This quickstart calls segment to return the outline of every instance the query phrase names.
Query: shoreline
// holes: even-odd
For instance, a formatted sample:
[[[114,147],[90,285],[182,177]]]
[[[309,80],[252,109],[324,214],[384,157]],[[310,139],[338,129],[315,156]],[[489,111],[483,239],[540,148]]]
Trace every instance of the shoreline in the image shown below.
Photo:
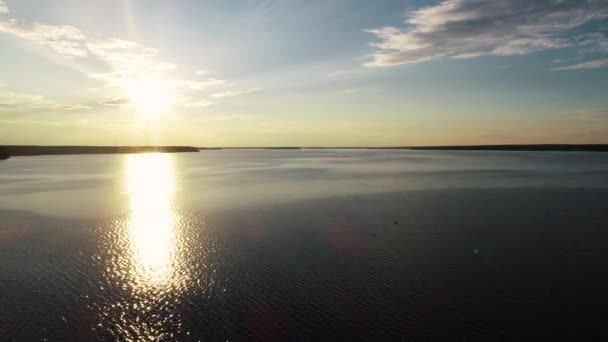
[[[190,146],[52,146],[30,145],[0,145],[0,158],[6,154],[7,158],[21,156],[61,155],[74,155],[97,154],[119,154],[142,153],[154,153],[152,152],[169,153],[200,152],[198,148]]]
[[[379,146],[375,147],[365,146],[350,146],[344,147],[329,146],[279,147],[218,147],[213,149],[230,150],[358,150],[426,150],[449,151],[542,151],[565,152],[573,151],[584,152],[608,152],[608,144],[510,144],[506,145],[449,145],[427,146]],[[211,149],[209,148],[200,148],[203,149]]]
[[[43,145],[0,145],[0,160],[6,160],[11,157],[26,156],[57,155],[117,154],[146,153],[180,153],[206,151],[229,150],[329,150],[401,150],[424,151],[501,151],[522,152],[526,151],[547,152],[608,152],[608,144],[532,144],[528,145],[456,145],[434,146],[395,146],[373,147],[366,146],[354,147],[301,147],[297,146],[275,147],[262,146],[258,147],[204,147],[182,146],[73,146],[67,145],[63,146]]]

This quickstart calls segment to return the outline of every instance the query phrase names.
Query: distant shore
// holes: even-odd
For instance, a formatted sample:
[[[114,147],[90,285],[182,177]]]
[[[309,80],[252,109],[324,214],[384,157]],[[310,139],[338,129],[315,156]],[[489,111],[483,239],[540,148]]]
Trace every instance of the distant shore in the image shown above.
[[[437,150],[460,151],[548,151],[565,152],[570,151],[593,152],[608,152],[608,144],[531,144],[529,145],[480,145],[434,146],[397,147],[393,148],[388,147],[385,149],[400,149],[423,150]]]
[[[200,148],[188,146],[49,146],[27,145],[2,145],[0,148],[0,160],[3,155],[7,157],[20,156],[57,155],[99,154],[117,154],[140,153],[160,152],[165,153],[198,152]]]
[[[278,147],[205,147],[181,146],[51,146],[29,145],[0,145],[0,161],[15,156],[62,155],[95,154],[114,154],[147,153],[153,152],[168,153],[196,152],[210,150],[277,150],[336,149],[351,150],[356,149],[379,150],[426,150],[449,151],[543,151],[566,152],[608,152],[608,144],[534,144],[532,145],[473,145],[417,146],[355,147],[300,147],[296,146]]]
[[[356,149],[375,150],[435,150],[458,151],[560,151],[565,152],[570,151],[593,152],[608,152],[608,144],[518,144],[520,145],[513,144],[509,145],[456,145],[434,146],[384,146],[376,147],[362,146],[340,147],[335,146],[311,147],[220,147],[216,149],[236,149],[249,150],[253,149],[264,150],[296,150],[315,149],[320,150],[327,149],[352,150]],[[208,148],[200,148],[203,149],[210,149]]]
[[[5,150],[6,149],[0,147],[0,160],[5,160],[10,158],[9,152]]]
[[[261,146],[257,147],[216,147],[216,149],[237,150],[299,150],[307,148],[305,147],[290,146],[284,147],[276,147]],[[211,149],[209,148],[200,148],[203,149]]]

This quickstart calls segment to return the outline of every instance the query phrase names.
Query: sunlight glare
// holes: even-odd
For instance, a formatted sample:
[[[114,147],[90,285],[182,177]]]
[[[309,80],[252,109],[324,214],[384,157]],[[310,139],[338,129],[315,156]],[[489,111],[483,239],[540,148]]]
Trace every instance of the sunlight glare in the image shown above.
[[[138,114],[147,119],[157,119],[159,115],[168,112],[177,101],[177,97],[170,82],[159,78],[135,78],[125,81],[123,86],[125,95],[136,109]]]
[[[127,187],[131,212],[129,225],[131,236],[131,250],[134,262],[133,268],[137,277],[140,282],[161,285],[172,277],[172,263],[175,246],[175,231],[176,221],[172,206],[172,199],[174,188],[174,172],[171,156],[167,154],[133,154],[128,156],[127,181]]]

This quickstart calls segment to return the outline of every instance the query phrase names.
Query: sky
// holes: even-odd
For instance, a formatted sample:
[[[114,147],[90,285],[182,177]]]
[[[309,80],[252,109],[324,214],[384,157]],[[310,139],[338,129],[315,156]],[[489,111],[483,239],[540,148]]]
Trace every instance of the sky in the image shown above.
[[[1,0],[0,5],[0,144],[258,146],[388,146],[477,144],[576,143],[608,143],[608,0],[446,0],[442,1],[284,0],[217,1],[177,0]]]

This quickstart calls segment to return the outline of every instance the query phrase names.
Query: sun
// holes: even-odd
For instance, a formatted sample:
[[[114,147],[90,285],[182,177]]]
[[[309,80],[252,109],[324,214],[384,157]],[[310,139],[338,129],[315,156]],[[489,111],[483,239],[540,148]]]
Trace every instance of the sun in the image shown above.
[[[126,80],[123,85],[125,95],[141,117],[148,119],[156,119],[162,114],[167,113],[177,101],[177,97],[170,82],[159,78],[139,78]]]

